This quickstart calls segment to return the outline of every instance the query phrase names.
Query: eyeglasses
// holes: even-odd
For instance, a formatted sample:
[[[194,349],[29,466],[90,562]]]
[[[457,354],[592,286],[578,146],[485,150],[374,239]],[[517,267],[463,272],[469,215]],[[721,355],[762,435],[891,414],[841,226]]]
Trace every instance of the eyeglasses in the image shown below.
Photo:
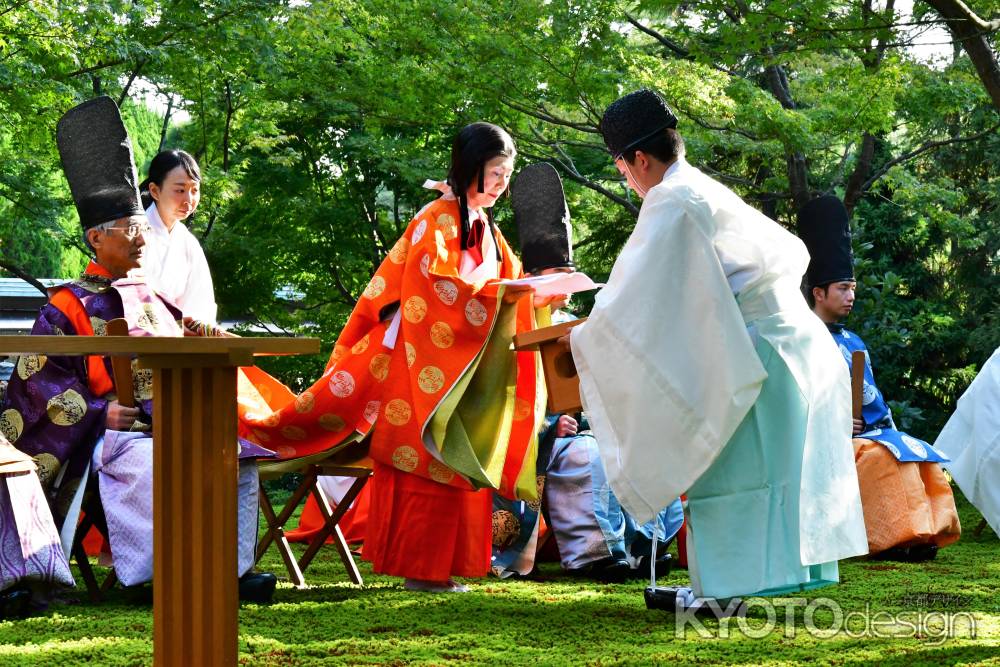
[[[126,228],[118,227],[110,227],[105,229],[104,231],[109,232],[115,231],[123,234],[123,235],[127,240],[131,241],[135,239],[141,234],[145,235],[151,232],[151,227],[146,223],[130,223]]]

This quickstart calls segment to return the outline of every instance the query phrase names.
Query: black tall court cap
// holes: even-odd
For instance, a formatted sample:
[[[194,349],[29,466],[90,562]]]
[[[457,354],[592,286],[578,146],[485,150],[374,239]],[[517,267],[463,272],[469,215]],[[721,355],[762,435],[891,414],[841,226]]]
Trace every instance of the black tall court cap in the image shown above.
[[[56,138],[63,168],[84,230],[119,219],[144,214],[137,185],[138,181],[132,146],[118,107],[110,97],[102,96],[78,105],[64,114],[57,124]]]
[[[513,213],[519,236],[522,262],[525,273],[537,273],[545,269],[573,267],[570,216],[561,180],[556,170],[551,164],[543,162],[530,165],[521,170],[510,186]]]
[[[832,283],[855,280],[851,235],[848,213],[842,201],[834,195],[826,195],[810,201],[799,210],[797,220],[798,234],[808,249],[810,256],[806,277],[809,288],[827,285]]]
[[[599,128],[607,147],[615,161],[627,151],[634,148],[643,141],[668,128],[677,128],[677,118],[662,97],[652,89],[640,89],[617,100],[607,108],[601,120]]]

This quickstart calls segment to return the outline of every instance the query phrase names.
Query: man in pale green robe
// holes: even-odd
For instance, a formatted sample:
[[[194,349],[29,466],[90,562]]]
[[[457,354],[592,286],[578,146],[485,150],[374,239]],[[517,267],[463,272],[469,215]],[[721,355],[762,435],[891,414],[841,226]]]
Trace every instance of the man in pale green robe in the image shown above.
[[[674,115],[655,92],[642,89],[609,106],[600,128],[618,169],[643,201],[639,219],[586,323],[573,329],[570,341],[581,382],[581,392],[613,490],[626,510],[642,523],[683,492],[687,494],[688,558],[694,596],[719,598],[787,593],[837,582],[837,560],[867,553],[867,541],[850,438],[850,386],[838,353],[824,326],[809,310],[797,289],[810,258],[800,240],[686,162]]]

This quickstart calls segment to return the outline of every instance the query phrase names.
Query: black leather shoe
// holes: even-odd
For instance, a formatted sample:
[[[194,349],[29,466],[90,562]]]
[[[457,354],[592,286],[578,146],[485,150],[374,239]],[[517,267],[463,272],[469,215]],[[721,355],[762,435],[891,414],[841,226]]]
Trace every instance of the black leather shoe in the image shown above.
[[[586,569],[589,577],[603,583],[621,583],[627,580],[631,571],[631,567],[628,561],[624,559],[607,558],[592,564]]]
[[[938,550],[937,546],[933,544],[919,544],[907,547],[894,547],[878,553],[872,556],[872,560],[906,562],[924,562],[935,558]]]
[[[268,604],[272,602],[273,594],[276,587],[277,578],[273,573],[261,572],[259,573],[248,573],[239,578],[239,600],[245,602],[251,602],[259,604]]]
[[[657,578],[661,578],[668,577],[670,573],[672,564],[672,554],[666,553],[656,559],[655,566],[655,570]],[[635,579],[649,579],[651,574],[650,569],[650,556],[644,556],[639,559],[637,567],[630,572],[630,578]]]
[[[30,591],[23,589],[14,589],[0,592],[0,620],[15,618],[25,618],[29,612],[29,604],[31,597]]]

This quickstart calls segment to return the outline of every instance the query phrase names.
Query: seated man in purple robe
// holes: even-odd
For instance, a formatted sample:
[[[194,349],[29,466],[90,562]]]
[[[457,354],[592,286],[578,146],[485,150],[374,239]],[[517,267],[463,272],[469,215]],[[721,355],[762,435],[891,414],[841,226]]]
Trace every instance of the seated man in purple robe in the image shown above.
[[[117,390],[133,392],[137,407],[124,407],[116,397],[109,357],[66,357],[23,355],[18,361],[0,417],[0,427],[17,448],[34,458],[67,554],[71,547],[88,477],[97,476],[116,575],[125,586],[140,585],[152,579],[152,372],[132,366],[132,386]],[[84,240],[95,256],[80,279],[51,289],[31,332],[35,335],[103,335],[108,320],[125,318],[132,336],[181,336],[193,329],[220,336],[222,332],[184,325],[181,312],[140,280],[125,277],[130,270],[139,266],[147,223],[140,201],[130,141],[113,100],[103,96],[75,107],[60,120],[57,131],[59,150],[84,231]],[[241,440],[238,499],[240,598],[256,601],[270,601],[276,580],[272,574],[250,574],[254,561],[257,531],[257,475],[255,457],[272,455],[269,451]]]

